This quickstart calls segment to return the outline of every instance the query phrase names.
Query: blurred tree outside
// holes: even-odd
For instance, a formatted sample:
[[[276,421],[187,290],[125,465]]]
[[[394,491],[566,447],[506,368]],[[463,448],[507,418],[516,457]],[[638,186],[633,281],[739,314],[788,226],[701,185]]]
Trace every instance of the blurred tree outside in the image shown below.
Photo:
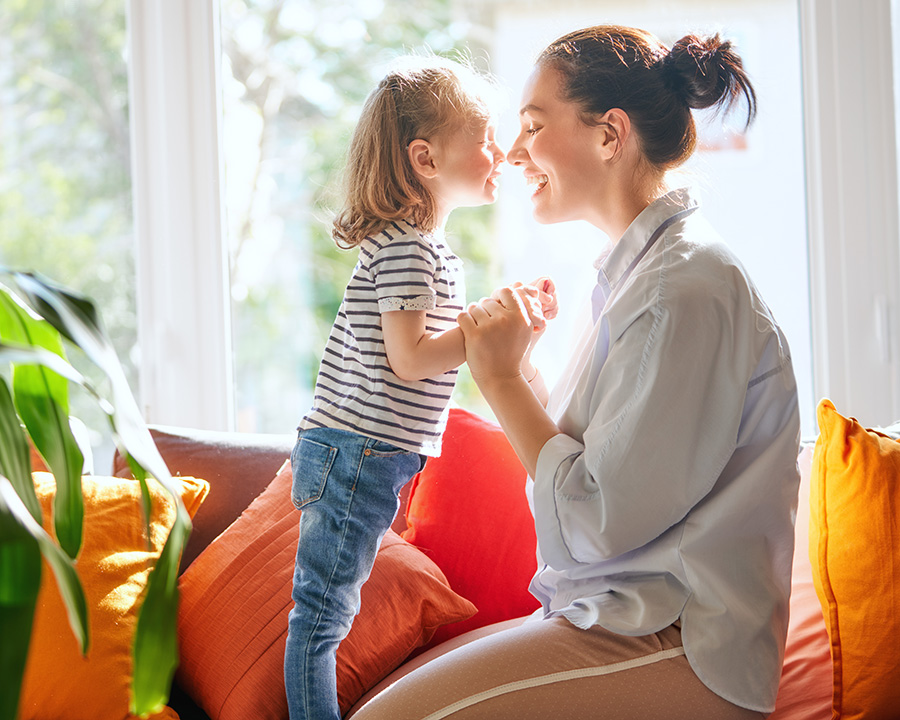
[[[136,329],[129,133],[125,6],[123,0],[0,0],[0,263],[22,270],[36,270],[56,281],[87,294],[95,300],[131,382],[136,387]],[[107,423],[93,403],[74,396],[72,411],[95,431],[91,442],[100,446]],[[72,360],[91,375],[90,364]]]

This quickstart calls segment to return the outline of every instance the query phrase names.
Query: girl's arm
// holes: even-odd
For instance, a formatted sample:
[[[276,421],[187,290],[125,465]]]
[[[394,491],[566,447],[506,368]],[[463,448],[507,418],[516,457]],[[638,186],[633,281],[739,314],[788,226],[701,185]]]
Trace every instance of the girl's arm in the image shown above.
[[[459,326],[436,334],[426,331],[426,311],[401,310],[382,313],[382,329],[388,361],[394,373],[400,378],[407,381],[415,381],[438,376],[462,365],[466,360],[465,339]],[[530,363],[530,350],[545,328],[545,320],[557,316],[555,287],[549,278],[540,278],[528,287],[516,282],[511,288],[519,292],[522,303],[522,311],[529,315],[532,326],[531,343],[522,363],[523,369],[528,371],[526,377],[542,405],[546,405],[548,392],[539,373]],[[499,298],[502,289],[493,294]]]
[[[458,326],[439,333],[431,333],[426,330],[426,311],[410,310],[383,312],[381,316],[384,342],[389,364],[394,373],[404,381],[414,381],[438,376],[458,367],[466,360],[465,344],[462,332]]]

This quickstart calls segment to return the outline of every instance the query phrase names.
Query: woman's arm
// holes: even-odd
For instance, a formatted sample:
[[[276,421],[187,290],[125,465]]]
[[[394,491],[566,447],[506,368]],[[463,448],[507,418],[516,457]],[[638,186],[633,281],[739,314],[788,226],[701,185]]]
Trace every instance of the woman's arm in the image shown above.
[[[414,381],[438,376],[458,367],[466,360],[465,344],[462,332],[458,326],[439,333],[431,333],[426,330],[426,311],[401,310],[381,313],[384,342],[389,364],[394,373],[400,378],[407,381]]]
[[[459,325],[465,337],[467,360],[472,375],[528,473],[534,476],[540,452],[546,442],[561,431],[545,410],[541,399],[531,388],[522,371],[523,360],[532,342],[535,326],[525,305],[531,301],[525,288],[504,288],[493,298],[471,305],[467,311],[459,316]]]

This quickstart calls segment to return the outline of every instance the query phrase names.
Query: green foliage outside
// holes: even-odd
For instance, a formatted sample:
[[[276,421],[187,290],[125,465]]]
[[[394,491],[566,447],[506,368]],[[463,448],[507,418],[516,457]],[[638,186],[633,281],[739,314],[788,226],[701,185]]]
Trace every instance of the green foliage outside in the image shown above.
[[[127,68],[124,57],[126,35],[123,0],[84,0],[76,3],[51,0],[2,0],[0,19],[0,126],[4,138],[0,146],[0,262],[10,267],[35,270],[93,298],[104,314],[112,341],[125,367],[130,382],[135,388],[135,371],[132,359],[136,337],[131,189],[130,185]],[[106,426],[94,406],[75,399],[75,411],[92,429]],[[86,363],[81,369],[89,375],[94,371]]]

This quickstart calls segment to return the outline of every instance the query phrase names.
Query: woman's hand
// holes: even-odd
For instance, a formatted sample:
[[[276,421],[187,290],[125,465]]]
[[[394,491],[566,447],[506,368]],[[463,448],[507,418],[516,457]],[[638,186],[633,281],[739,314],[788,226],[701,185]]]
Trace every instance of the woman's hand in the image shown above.
[[[534,478],[538,457],[541,449],[550,438],[559,433],[559,429],[546,412],[543,400],[534,392],[522,373],[523,360],[528,353],[535,335],[543,330],[545,325],[538,288],[526,286],[515,286],[501,289],[492,297],[470,305],[467,311],[459,315],[458,322],[465,338],[467,361],[472,375],[492,409],[528,473]]]
[[[542,332],[545,322],[541,309],[540,295],[536,288],[519,284],[499,289],[492,297],[470,305],[465,313],[459,314],[458,321],[465,337],[467,362],[473,378],[479,385],[493,378],[511,378],[521,375],[522,362],[530,348],[536,332]]]

